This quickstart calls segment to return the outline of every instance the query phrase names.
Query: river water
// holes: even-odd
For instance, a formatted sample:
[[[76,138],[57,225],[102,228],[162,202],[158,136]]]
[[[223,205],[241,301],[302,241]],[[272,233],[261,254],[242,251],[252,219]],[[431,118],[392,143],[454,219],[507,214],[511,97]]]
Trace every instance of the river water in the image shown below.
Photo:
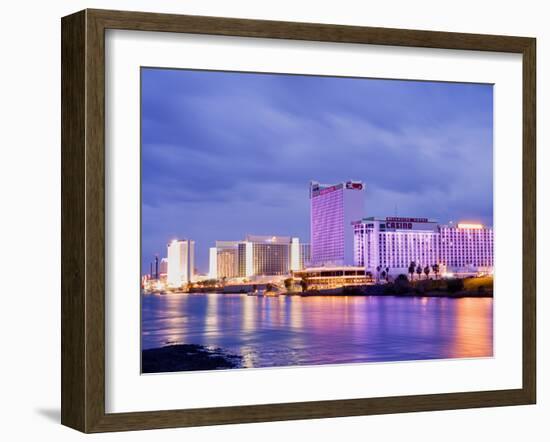
[[[262,367],[412,360],[493,356],[493,298],[462,298],[458,299],[419,297],[412,298],[394,297],[356,297],[328,296],[308,297],[292,296],[260,297],[237,294],[213,294],[188,294],[144,295],[142,299],[142,349],[148,349],[178,343],[198,344],[210,347],[218,347],[230,353],[242,355],[244,367]]]

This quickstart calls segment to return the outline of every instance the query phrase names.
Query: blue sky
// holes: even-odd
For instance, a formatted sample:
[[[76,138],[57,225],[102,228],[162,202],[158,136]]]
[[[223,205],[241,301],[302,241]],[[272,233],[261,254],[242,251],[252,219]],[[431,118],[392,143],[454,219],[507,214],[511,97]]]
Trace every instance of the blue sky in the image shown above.
[[[309,213],[308,184],[310,180],[331,183],[350,179],[363,180],[366,184],[365,200],[366,216],[403,216],[435,218],[440,221],[477,220],[492,225],[493,209],[493,90],[491,85],[244,73],[216,72],[143,68],[142,74],[142,267],[147,271],[153,255],[165,256],[167,242],[173,238],[190,238],[196,240],[196,261],[199,272],[208,270],[208,249],[217,240],[239,240],[247,234],[292,235],[309,242]]]

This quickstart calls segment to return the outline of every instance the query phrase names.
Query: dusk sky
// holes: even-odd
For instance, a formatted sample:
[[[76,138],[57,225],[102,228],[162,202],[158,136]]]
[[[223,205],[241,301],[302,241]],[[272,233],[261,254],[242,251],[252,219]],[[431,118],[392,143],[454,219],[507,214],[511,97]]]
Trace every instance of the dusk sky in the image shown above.
[[[218,240],[242,240],[246,234],[298,236],[302,242],[309,242],[309,210],[308,187],[310,179],[330,184],[352,179],[365,181],[365,216],[399,216],[432,218],[444,223],[461,220],[478,221],[491,225],[493,221],[493,90],[492,85],[366,79],[270,74],[234,73],[144,68],[142,72],[142,268],[147,272],[155,254],[165,258],[167,242],[174,238],[195,239],[196,268],[201,272],[208,272],[208,249]]]

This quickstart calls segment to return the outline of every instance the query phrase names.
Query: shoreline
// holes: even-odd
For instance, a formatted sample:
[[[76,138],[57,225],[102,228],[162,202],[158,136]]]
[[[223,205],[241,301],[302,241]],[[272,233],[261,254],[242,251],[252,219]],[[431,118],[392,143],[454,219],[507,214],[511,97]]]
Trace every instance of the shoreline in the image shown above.
[[[242,356],[231,354],[219,348],[211,349],[202,345],[194,344],[171,344],[160,347],[142,350],[141,355],[141,374],[187,371],[195,371],[225,369],[240,368],[242,364]]]
[[[258,296],[376,296],[377,296],[459,298],[493,298],[493,277],[479,277],[475,278],[438,280],[433,279],[412,281],[400,279],[385,283],[352,285],[329,288],[312,288],[306,287],[301,289],[295,285],[283,290],[279,287],[266,292],[267,284],[232,284],[221,287],[212,288],[208,287],[195,287],[187,293],[207,293],[216,292],[222,294],[246,294],[252,296],[258,295],[253,291],[261,289],[263,293]]]
[[[294,294],[286,293],[279,296],[291,296],[314,297],[330,296],[341,297],[385,297],[408,298],[440,298],[459,299],[464,298],[481,299],[485,298],[492,299],[493,295],[463,294],[440,294],[436,293],[416,294],[407,294],[403,295],[389,294],[342,294],[344,293],[336,294],[330,294],[302,293]]]
[[[343,290],[342,287],[337,289],[331,289],[311,290],[295,292],[280,292],[264,295],[260,295],[249,293],[242,291],[222,291],[208,290],[185,292],[156,292],[148,293],[145,295],[157,294],[155,295],[176,294],[202,294],[217,293],[223,295],[235,295],[264,296],[268,297],[273,296],[300,296],[304,297],[323,296],[362,296],[366,297],[370,296],[383,297],[391,296],[405,298],[421,297],[448,298],[493,298],[493,291],[487,291],[483,293],[472,291],[464,291],[452,293],[446,292],[437,292],[437,291],[421,293],[416,292],[400,293],[390,293],[365,291],[359,287],[357,290]]]
[[[387,293],[381,292],[369,293],[368,291],[358,290],[338,290],[333,291],[329,290],[313,290],[304,292],[288,293],[283,293],[280,295],[299,296],[307,297],[316,296],[370,296],[383,297],[414,298],[416,297],[421,298],[425,297],[442,298],[449,298],[453,299],[464,298],[493,298],[493,291],[481,293],[469,291],[463,291],[452,293],[441,291],[433,291],[421,293],[417,292],[397,293]]]

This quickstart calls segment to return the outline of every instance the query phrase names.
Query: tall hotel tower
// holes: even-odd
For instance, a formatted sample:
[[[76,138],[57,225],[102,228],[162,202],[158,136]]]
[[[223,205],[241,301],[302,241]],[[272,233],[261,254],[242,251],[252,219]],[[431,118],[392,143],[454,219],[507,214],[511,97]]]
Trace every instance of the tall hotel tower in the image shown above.
[[[195,242],[191,240],[172,240],[167,247],[167,284],[171,287],[178,288],[194,280],[194,248]]]
[[[328,185],[312,181],[310,187],[311,265],[316,267],[323,266],[331,266],[354,265],[354,231],[353,222],[362,218],[364,213],[364,183],[360,181],[349,181],[341,183]]]

